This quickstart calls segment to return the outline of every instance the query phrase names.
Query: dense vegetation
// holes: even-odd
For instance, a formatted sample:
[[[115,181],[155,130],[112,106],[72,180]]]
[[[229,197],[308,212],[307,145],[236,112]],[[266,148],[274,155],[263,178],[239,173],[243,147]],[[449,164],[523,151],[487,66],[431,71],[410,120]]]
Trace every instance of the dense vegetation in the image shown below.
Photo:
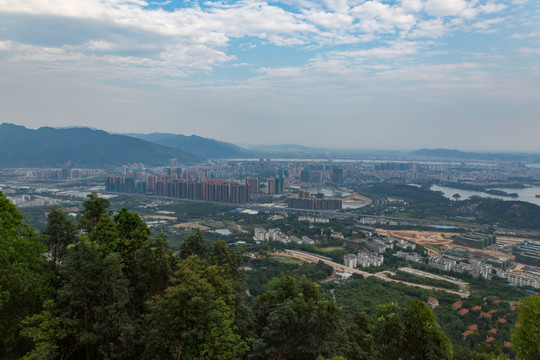
[[[371,213],[379,211],[383,214],[404,218],[440,220],[458,220],[463,223],[464,218],[474,219],[475,223],[511,228],[540,229],[540,206],[531,203],[520,201],[508,201],[491,198],[474,197],[468,200],[452,201],[444,197],[441,192],[432,191],[427,187],[420,187],[403,184],[385,183],[376,183],[367,185],[357,185],[355,190],[376,199],[384,199],[369,207],[362,208],[360,212]],[[390,211],[386,198],[395,198],[404,202],[397,205]]]
[[[251,277],[255,288],[265,287],[258,297],[248,296],[242,257],[219,240],[209,246],[199,232],[191,235],[182,244],[177,255],[172,252],[164,235],[152,236],[150,230],[138,215],[124,208],[114,214],[109,209],[109,202],[92,194],[84,204],[76,224],[59,208],[50,209],[47,224],[40,234],[24,223],[21,213],[0,192],[0,359],[307,359],[327,358],[364,359],[486,359],[501,355],[492,349],[454,349],[427,303],[416,299],[424,297],[423,290],[397,284],[393,294],[377,279],[356,279],[334,289],[336,300],[319,289],[332,290],[329,283],[320,287],[310,280],[324,279],[330,272],[324,264],[305,265],[285,271],[295,276],[273,273],[270,279],[261,277],[262,271]],[[538,342],[524,339],[538,329],[538,301],[533,297],[521,305],[522,316],[533,314],[516,337],[518,355],[526,359],[536,357]],[[254,267],[272,269],[273,259],[262,258],[253,261]],[[455,298],[445,293],[435,294],[442,303],[450,304]]]

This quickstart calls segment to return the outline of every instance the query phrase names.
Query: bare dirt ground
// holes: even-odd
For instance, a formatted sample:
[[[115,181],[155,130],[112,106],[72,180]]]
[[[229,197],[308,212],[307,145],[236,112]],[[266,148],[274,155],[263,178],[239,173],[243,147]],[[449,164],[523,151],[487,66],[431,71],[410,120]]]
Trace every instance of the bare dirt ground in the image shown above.
[[[365,196],[357,194],[352,194],[342,199],[344,202],[352,204],[364,205],[368,205],[372,203],[372,199],[369,198]]]
[[[495,249],[487,248],[482,250],[468,247],[461,245],[454,245],[451,237],[458,234],[456,233],[429,231],[403,230],[389,230],[377,229],[377,233],[386,236],[391,236],[413,242],[425,246],[428,250],[429,254],[437,254],[449,249],[456,247],[462,248],[470,252],[475,253],[510,258],[514,258],[513,256],[505,253],[496,251]],[[503,241],[508,242],[507,238],[498,237],[498,241]],[[520,242],[526,239],[512,239],[509,241]]]
[[[191,222],[187,222],[185,223],[181,223],[173,225],[172,227],[177,228],[187,228],[200,229],[201,231],[205,231],[210,229],[209,227],[199,224]]]
[[[390,236],[407,240],[422,245],[448,245],[454,243],[450,236],[456,235],[456,233],[451,233],[432,231],[401,230],[390,230],[376,229],[377,233],[386,236]]]
[[[177,219],[177,217],[161,215],[144,215],[143,218],[145,219],[162,220],[167,220],[176,221]]]

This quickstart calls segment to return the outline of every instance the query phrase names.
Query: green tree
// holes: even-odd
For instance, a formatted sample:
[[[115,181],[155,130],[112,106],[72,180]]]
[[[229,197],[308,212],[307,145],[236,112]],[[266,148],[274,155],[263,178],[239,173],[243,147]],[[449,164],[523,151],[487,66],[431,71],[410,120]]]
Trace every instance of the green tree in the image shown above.
[[[405,310],[400,309],[394,304],[385,305],[380,307],[374,330],[374,339],[375,347],[381,359],[396,359],[400,358],[404,360],[427,359],[452,359],[452,350],[451,343],[447,336],[441,330],[430,308],[424,302],[417,300],[411,300]]]
[[[341,326],[339,309],[331,302],[322,298],[316,285],[305,278],[298,282],[288,275],[281,278],[275,288],[260,297],[257,304],[258,336],[253,345],[253,351],[248,358],[253,359],[286,359],[315,360],[319,355],[326,356],[333,356],[338,350],[342,330]]]
[[[21,322],[25,317],[39,312],[43,300],[52,294],[50,283],[51,275],[47,269],[45,260],[42,256],[45,248],[35,231],[23,222],[23,215],[8,201],[0,191],[0,358],[8,358],[20,354],[24,354],[27,350],[27,343],[18,335],[21,328]]]
[[[107,213],[103,213],[97,222],[93,230],[88,235],[90,240],[99,244],[102,249],[108,252],[112,252],[116,251],[118,246],[119,240],[119,234],[118,229],[116,224],[110,217]]]
[[[107,209],[110,205],[110,201],[104,198],[100,198],[96,193],[92,193],[87,196],[89,199],[83,202],[83,207],[82,214],[79,220],[78,227],[88,234],[91,233],[95,228],[98,222],[104,214],[109,215],[109,211]]]
[[[345,331],[346,337],[346,341],[343,347],[343,351],[348,360],[367,360],[373,358],[373,343],[370,328],[370,321],[364,312],[356,312],[353,317],[352,320]]]
[[[44,242],[51,257],[52,262],[55,267],[62,261],[65,256],[67,246],[75,242],[77,238],[76,226],[73,222],[64,212],[62,208],[58,207],[52,207],[47,217],[47,226],[43,229],[42,233],[44,236]]]
[[[69,250],[64,264],[61,269],[61,274],[64,279],[64,285],[57,291],[57,308],[62,319],[73,319],[70,335],[79,347],[79,356],[83,356],[87,359],[120,357],[124,348],[124,342],[131,328],[126,318],[125,307],[129,299],[128,283],[123,274],[120,258],[116,253],[103,252],[97,243],[83,240]]]
[[[522,299],[518,305],[519,315],[517,322],[521,325],[513,331],[512,339],[513,347],[517,354],[518,358],[527,360],[531,359],[540,359],[540,296],[534,294]]]
[[[181,245],[181,248],[179,256],[182,259],[186,259],[192,255],[196,255],[201,259],[206,257],[208,249],[205,244],[203,239],[202,234],[198,228],[195,234],[189,235],[184,241]]]
[[[245,342],[238,334],[234,322],[234,291],[231,280],[221,276],[220,271],[217,265],[210,265],[195,255],[179,263],[173,285],[167,289],[164,294],[154,297],[149,303],[149,313],[146,319],[147,329],[143,339],[146,346],[144,357],[150,359],[240,359],[248,348]]]

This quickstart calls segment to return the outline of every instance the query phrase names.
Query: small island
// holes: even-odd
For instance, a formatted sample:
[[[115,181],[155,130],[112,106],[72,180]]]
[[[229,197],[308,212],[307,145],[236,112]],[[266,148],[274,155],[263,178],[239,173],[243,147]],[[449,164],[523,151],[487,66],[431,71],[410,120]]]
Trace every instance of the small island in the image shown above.
[[[500,190],[493,189],[489,189],[484,191],[486,193],[492,195],[500,196],[511,197],[516,198],[520,196],[516,193],[508,193],[504,191]]]

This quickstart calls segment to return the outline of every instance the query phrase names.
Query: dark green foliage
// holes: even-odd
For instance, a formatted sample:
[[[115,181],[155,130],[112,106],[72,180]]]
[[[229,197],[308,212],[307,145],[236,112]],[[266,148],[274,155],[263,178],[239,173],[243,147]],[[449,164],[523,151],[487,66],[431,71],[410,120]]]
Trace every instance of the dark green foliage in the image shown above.
[[[349,323],[345,330],[346,338],[343,348],[343,352],[348,360],[369,360],[373,358],[373,349],[374,345],[370,327],[371,327],[370,320],[364,312],[356,312]]]
[[[515,331],[512,338],[515,349],[519,359],[529,360],[538,359],[540,358],[540,296],[536,295],[531,295],[521,301],[518,305],[519,314],[518,323],[521,325]]]
[[[298,282],[290,276],[281,278],[274,289],[269,291],[259,298],[256,307],[258,336],[253,345],[253,351],[248,358],[253,359],[298,359],[303,360],[316,359],[319,355],[326,356],[332,356],[338,351],[341,332],[340,312],[334,303],[322,298],[316,285],[310,282],[305,278]]]
[[[201,258],[206,258],[208,249],[205,244],[200,230],[197,230],[195,234],[189,235],[185,241],[181,244],[181,248],[180,252],[179,257],[184,260],[193,255],[197,255]]]
[[[50,293],[49,281],[51,277],[41,254],[45,251],[45,247],[33,229],[27,226],[23,221],[23,215],[0,192],[0,358],[9,358],[18,353],[24,353],[28,344],[18,335],[21,328],[21,320],[28,316],[40,311],[41,303]]]
[[[513,228],[540,229],[540,206],[526,202],[518,201],[506,201],[497,199],[473,197],[472,199],[464,201],[459,205],[458,210],[459,215],[466,216],[474,216],[478,221],[489,224],[496,224],[500,226],[504,226]]]
[[[98,223],[102,219],[103,215],[108,217],[110,215],[107,209],[110,205],[110,201],[106,199],[98,197],[97,193],[92,193],[88,195],[88,199],[83,204],[83,208],[81,218],[80,216],[78,227],[86,233],[89,234],[94,231]]]
[[[44,242],[50,255],[52,263],[56,266],[64,259],[68,245],[75,243],[77,236],[76,227],[72,220],[65,214],[62,208],[52,207],[47,217],[48,221],[47,226],[43,229],[42,234],[44,237]]]
[[[400,358],[404,360],[423,359],[452,359],[452,349],[451,342],[441,330],[431,310],[424,301],[412,300],[405,310],[400,310],[396,305],[392,304],[380,307],[374,329],[374,338],[375,348],[378,353],[380,359],[396,359]]]
[[[247,272],[247,284],[251,295],[258,296],[269,290],[272,286],[272,282],[284,274],[290,275],[299,281],[304,276],[313,281],[320,281],[330,276],[333,272],[333,268],[321,262],[316,264],[308,263],[293,264],[280,262],[278,257],[268,257],[259,259],[249,259],[248,263],[254,270]]]
[[[146,345],[145,358],[154,359],[239,359],[247,350],[247,344],[236,332],[233,309],[235,299],[231,281],[226,277],[221,276],[218,266],[213,265],[209,266],[195,255],[180,263],[176,274],[176,279],[172,287],[168,288],[163,295],[155,297],[149,304],[150,311],[146,319],[147,330],[143,340]]]
[[[195,156],[175,149],[126,136],[116,135],[111,135],[103,131],[84,128],[56,129],[45,127],[36,130],[28,129],[22,126],[4,123],[0,125],[0,151],[1,155],[0,167],[61,167],[68,166],[75,167],[98,168],[113,166],[120,166],[124,164],[140,162],[150,165],[164,165],[171,158],[176,158],[183,163],[192,163],[200,160]]]

